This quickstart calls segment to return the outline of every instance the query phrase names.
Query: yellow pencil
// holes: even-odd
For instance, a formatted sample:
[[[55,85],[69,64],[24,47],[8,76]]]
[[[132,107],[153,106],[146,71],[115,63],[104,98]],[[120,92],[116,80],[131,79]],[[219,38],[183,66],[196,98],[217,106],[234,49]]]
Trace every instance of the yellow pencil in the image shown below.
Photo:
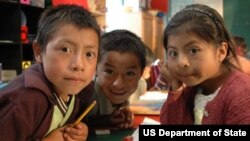
[[[74,123],[73,125],[75,125],[81,121],[89,112],[95,105],[96,103],[95,99],[91,104],[91,106],[90,104],[88,108],[87,106],[87,108],[81,115]]]

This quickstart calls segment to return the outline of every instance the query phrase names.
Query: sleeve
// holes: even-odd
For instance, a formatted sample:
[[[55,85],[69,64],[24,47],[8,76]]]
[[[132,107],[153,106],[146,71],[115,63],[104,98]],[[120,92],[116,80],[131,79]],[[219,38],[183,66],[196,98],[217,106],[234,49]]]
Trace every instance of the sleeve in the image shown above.
[[[167,99],[162,107],[160,114],[160,120],[161,124],[193,124],[192,112],[190,112],[192,108],[193,110],[193,105],[195,89],[186,87],[177,91],[170,91],[168,94],[168,95]]]
[[[173,117],[168,115],[170,115],[170,113],[169,112],[173,110],[169,109],[172,107],[168,106],[172,103],[175,103],[173,102],[177,100],[174,100],[178,97],[177,96],[179,97],[182,93],[182,91],[170,91],[169,90],[167,99],[164,103],[161,109],[160,114],[160,123],[163,124],[168,124],[169,118]]]
[[[43,137],[43,133],[36,134],[37,131],[42,121],[46,112],[42,110],[47,108],[43,105],[40,105],[41,101],[45,98],[41,98],[41,96],[34,98],[28,96],[32,96],[22,93],[17,95],[15,94],[7,95],[0,97],[0,128],[2,129],[0,133],[0,140],[19,141],[35,140],[39,140]],[[40,134],[41,136],[38,135]]]

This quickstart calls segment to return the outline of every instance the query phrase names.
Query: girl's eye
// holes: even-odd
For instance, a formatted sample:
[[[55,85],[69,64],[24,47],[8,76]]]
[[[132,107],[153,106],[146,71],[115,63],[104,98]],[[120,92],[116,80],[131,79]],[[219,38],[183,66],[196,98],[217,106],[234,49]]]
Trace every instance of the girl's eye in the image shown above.
[[[191,48],[193,49],[190,49],[190,54],[194,54],[198,53],[199,49],[195,48]]]
[[[179,54],[175,51],[173,50],[169,50],[171,51],[168,51],[168,55],[172,57],[175,57]]]
[[[64,46],[61,50],[64,52],[68,53],[72,53],[72,52],[69,48],[65,47]]]

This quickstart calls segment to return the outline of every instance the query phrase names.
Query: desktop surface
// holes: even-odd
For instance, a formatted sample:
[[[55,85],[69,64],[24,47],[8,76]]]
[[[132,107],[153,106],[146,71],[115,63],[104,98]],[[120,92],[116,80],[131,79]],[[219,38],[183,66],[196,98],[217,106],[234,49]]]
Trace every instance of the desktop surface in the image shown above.
[[[89,133],[89,135],[87,141],[123,141],[123,139],[127,136],[131,136],[134,132],[139,126],[143,121],[145,117],[147,117],[157,121],[159,121],[159,115],[135,115],[135,119],[133,128],[129,129],[112,130],[111,129],[110,134],[101,135],[97,135],[93,132]]]

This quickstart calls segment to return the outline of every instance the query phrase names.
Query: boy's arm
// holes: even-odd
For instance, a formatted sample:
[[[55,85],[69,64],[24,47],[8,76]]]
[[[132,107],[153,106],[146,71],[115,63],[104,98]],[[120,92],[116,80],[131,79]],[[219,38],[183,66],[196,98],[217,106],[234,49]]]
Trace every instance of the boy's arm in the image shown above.
[[[32,95],[25,92],[27,91],[20,91],[19,90],[20,94],[15,94],[0,96],[0,128],[3,129],[0,133],[0,140],[16,140],[20,141],[33,140],[41,140],[45,134],[47,129],[39,127],[43,125],[43,123],[46,113],[46,109],[44,96],[37,93],[35,94],[31,92],[33,96],[30,96]],[[18,98],[17,99],[18,96],[23,96]]]

